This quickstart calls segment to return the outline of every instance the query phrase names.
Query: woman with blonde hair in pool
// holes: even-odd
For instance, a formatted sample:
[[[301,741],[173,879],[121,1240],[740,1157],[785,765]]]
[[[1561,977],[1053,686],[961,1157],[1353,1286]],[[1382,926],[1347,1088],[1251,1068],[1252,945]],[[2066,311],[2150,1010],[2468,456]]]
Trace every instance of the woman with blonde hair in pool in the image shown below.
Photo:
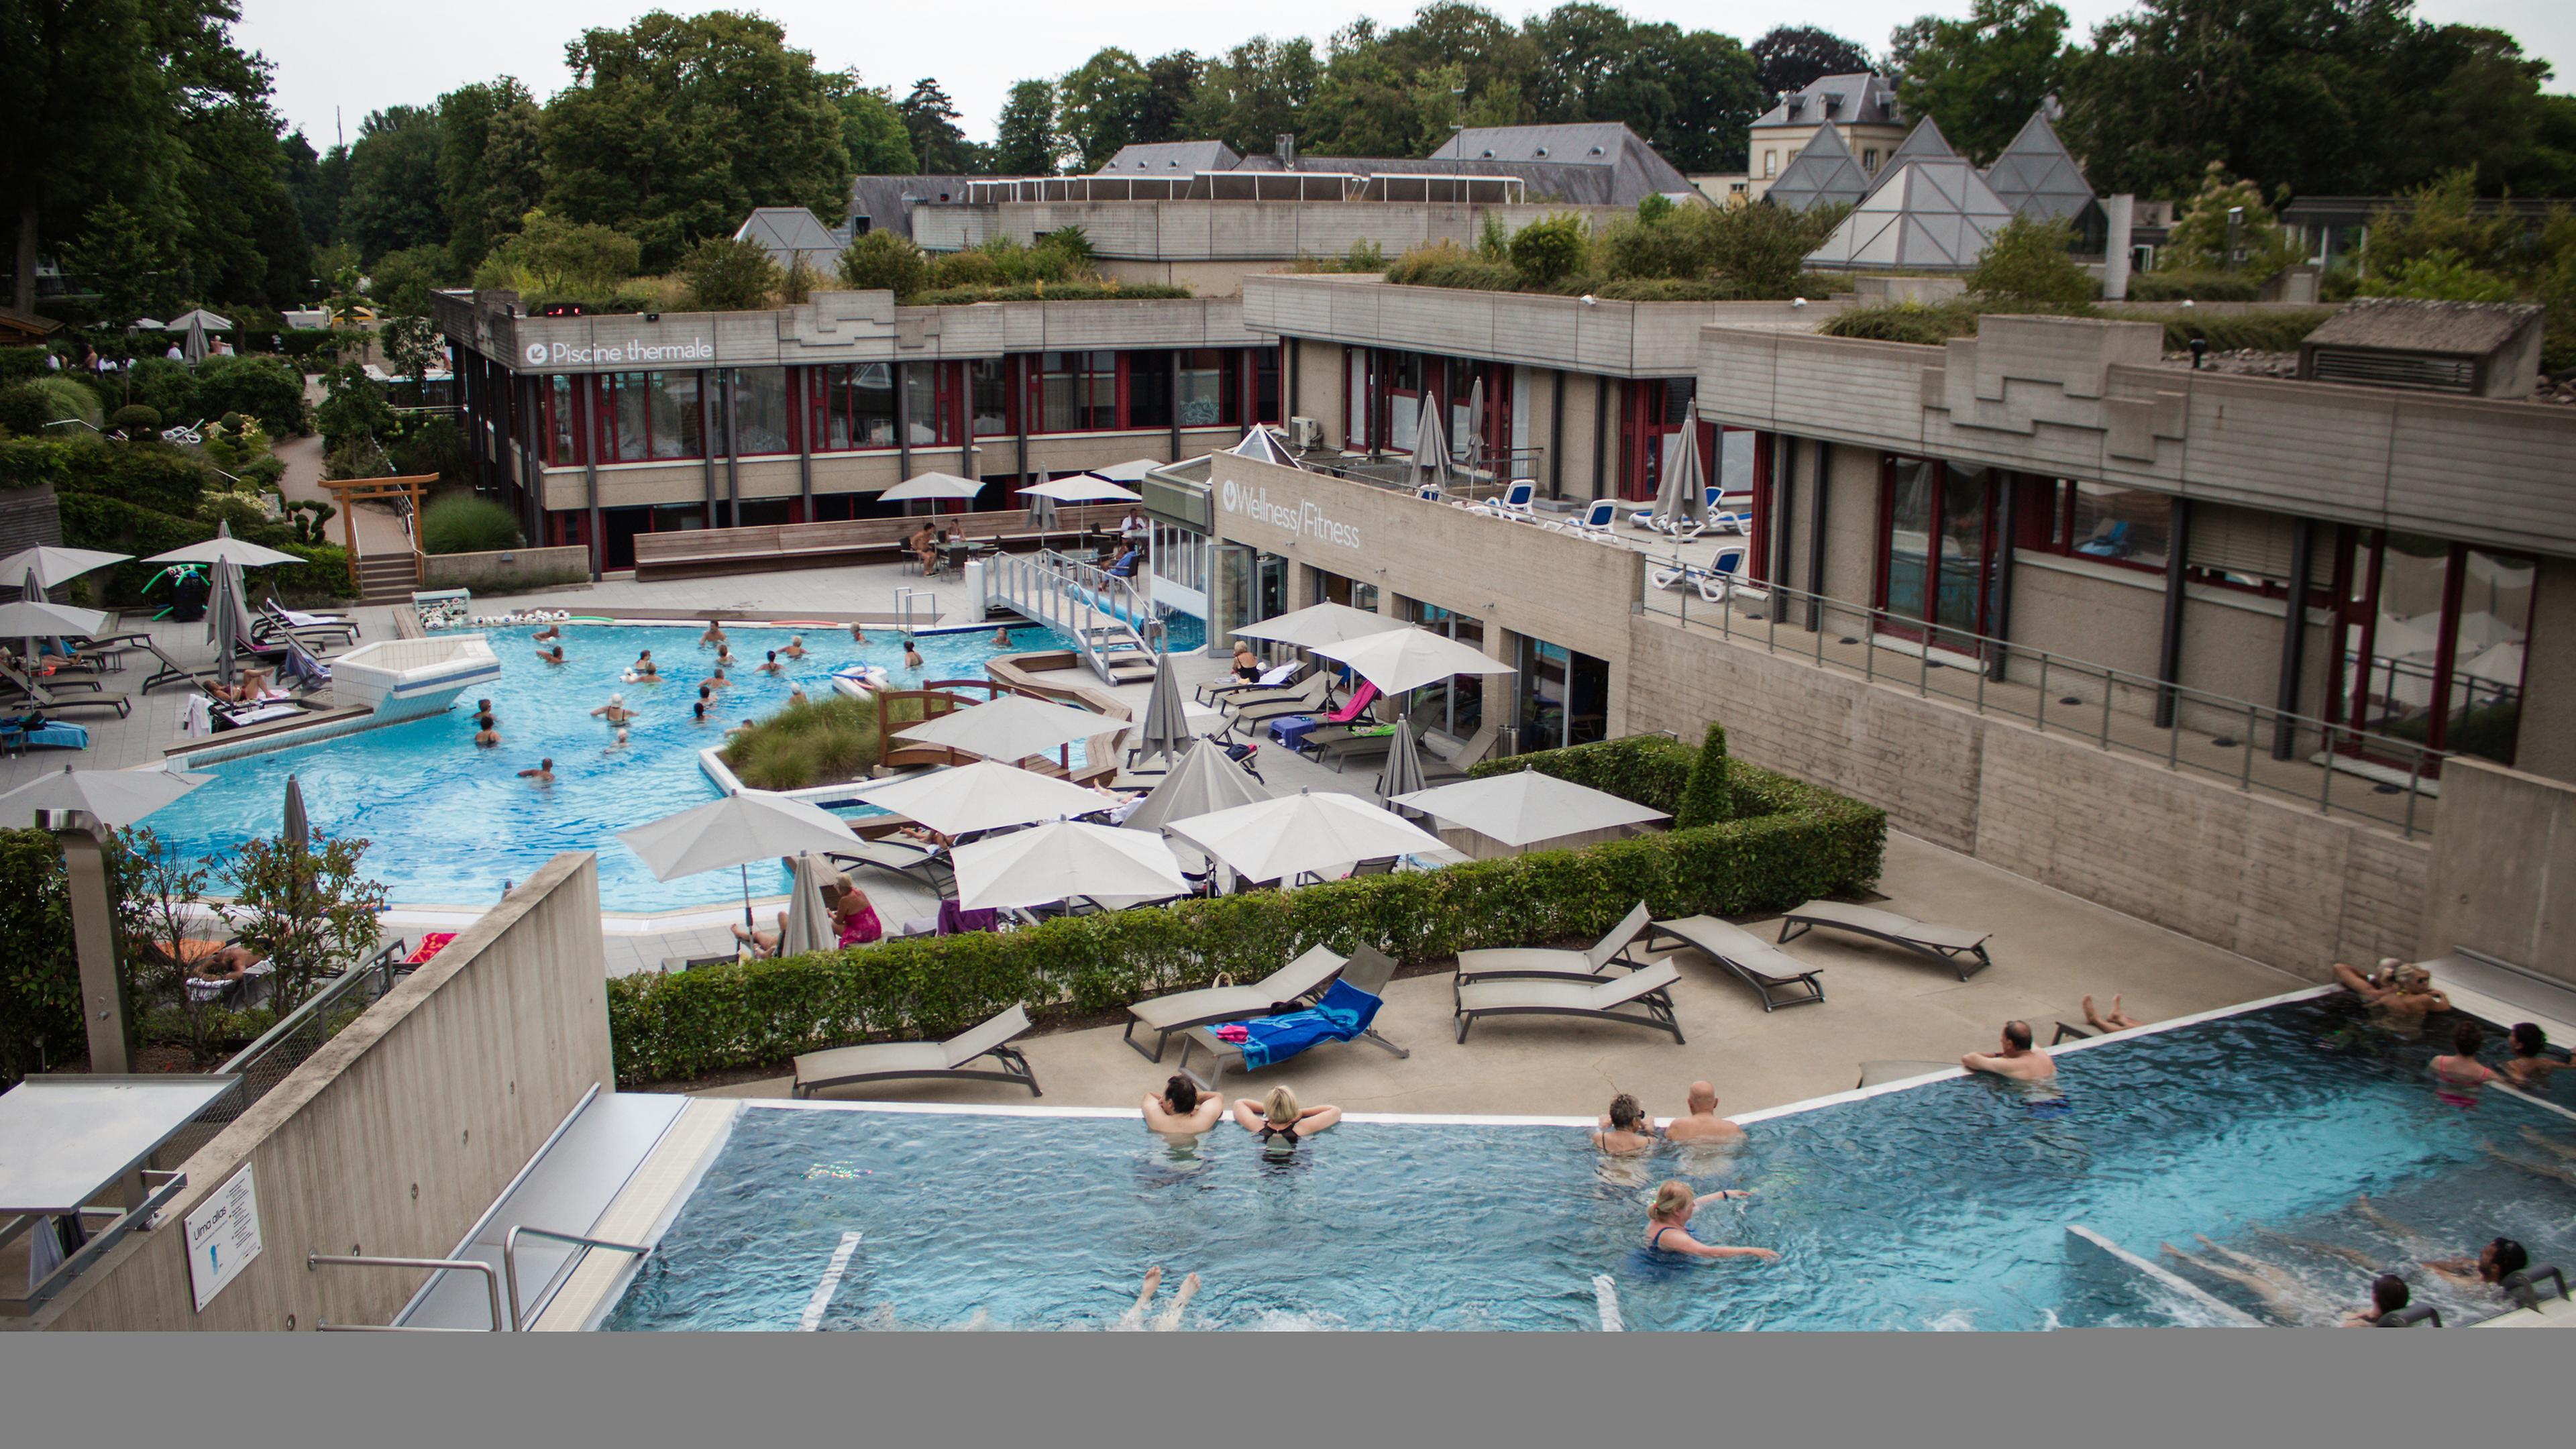
[[[804,658],[808,652],[801,635],[792,635],[787,645],[777,652],[782,656],[791,660]]]
[[[1242,1128],[1259,1136],[1265,1155],[1281,1158],[1293,1152],[1302,1137],[1313,1136],[1340,1122],[1343,1112],[1336,1106],[1301,1107],[1294,1093],[1286,1086],[1274,1087],[1263,1100],[1239,1099],[1231,1114]]]
[[[1780,1256],[1776,1251],[1763,1248],[1704,1243],[1693,1237],[1687,1226],[1696,1210],[1699,1196],[1687,1183],[1676,1179],[1662,1182],[1652,1202],[1645,1232],[1645,1246],[1651,1250],[1704,1258],[1751,1257],[1773,1262]],[[1709,1195],[1720,1199],[1749,1197],[1751,1193],[1741,1190],[1723,1190]]]

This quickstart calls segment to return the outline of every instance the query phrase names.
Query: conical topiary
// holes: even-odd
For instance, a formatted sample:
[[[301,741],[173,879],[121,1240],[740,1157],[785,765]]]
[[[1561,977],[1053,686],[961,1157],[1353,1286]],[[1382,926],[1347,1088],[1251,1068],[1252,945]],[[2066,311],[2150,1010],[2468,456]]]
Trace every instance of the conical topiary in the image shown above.
[[[1728,755],[1724,726],[1714,722],[1708,726],[1702,747],[1689,772],[1674,814],[1674,829],[1684,829],[1727,821],[1734,817],[1733,799],[1728,781]]]

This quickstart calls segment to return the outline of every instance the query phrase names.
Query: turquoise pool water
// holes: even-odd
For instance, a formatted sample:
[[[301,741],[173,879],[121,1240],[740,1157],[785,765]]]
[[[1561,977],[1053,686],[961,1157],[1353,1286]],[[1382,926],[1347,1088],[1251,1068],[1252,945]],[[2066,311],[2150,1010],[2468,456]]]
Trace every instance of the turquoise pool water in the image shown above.
[[[2325,1320],[2366,1297],[2369,1272],[2338,1257],[2263,1237],[2257,1225],[2395,1262],[2467,1250],[2501,1232],[2527,1243],[2536,1262],[2576,1260],[2576,1187],[2490,1154],[2561,1164],[2525,1132],[2576,1149],[2576,1121],[2493,1094],[2473,1112],[2436,1103],[2420,1068],[2432,1049],[2370,1041],[2341,1003],[2298,1002],[2066,1055],[2064,1115],[2038,1114],[2015,1089],[1987,1080],[1949,1081],[1754,1123],[1740,1153],[1666,1151],[1649,1162],[1604,1164],[1575,1127],[1345,1123],[1273,1165],[1231,1124],[1194,1150],[1171,1148],[1133,1121],[751,1107],[605,1326],[612,1329],[793,1329],[845,1232],[863,1238],[824,1311],[824,1328],[1101,1328],[1117,1320],[1149,1265],[1203,1276],[1185,1328],[1599,1329],[1595,1275],[1610,1278],[1628,1329],[2035,1329],[2213,1322],[2222,1316],[2069,1237],[2079,1223],[2150,1259],[2165,1240],[2197,1253],[2196,1232],[2284,1267],[2315,1301],[2272,1310],[2238,1287],[2182,1265],[2181,1276],[2268,1323]],[[1751,1201],[1707,1204],[1694,1225],[1703,1238],[1776,1248],[1780,1262],[1674,1260],[1643,1249],[1644,1199],[1665,1176],[1756,1192]],[[2410,1268],[2419,1298],[2455,1308],[2492,1302]],[[2387,1217],[2428,1235],[2415,1244],[2353,1210],[2365,1192]]]
[[[473,696],[441,715],[205,766],[217,778],[144,821],[194,854],[224,855],[248,837],[276,833],[287,775],[298,776],[314,826],[330,835],[368,838],[367,866],[397,904],[480,906],[562,850],[596,850],[603,909],[649,911],[740,900],[741,878],[725,870],[660,882],[614,836],[621,830],[717,798],[697,753],[720,743],[726,726],[777,711],[800,684],[813,699],[829,697],[831,670],[860,661],[888,668],[899,687],[933,679],[979,678],[993,649],[991,629],[919,636],[924,670],[906,672],[899,633],[872,629],[866,646],[854,646],[845,629],[731,628],[735,682],[701,725],[691,708],[714,654],[696,643],[701,627],[566,625],[562,666],[538,660],[530,626],[489,632],[504,675],[487,689],[504,743],[494,749],[473,746]],[[613,730],[589,714],[614,692],[641,713],[623,750],[609,747]],[[801,632],[810,654],[776,678],[756,671],[766,652]],[[1019,651],[1070,647],[1061,634],[1026,624],[1011,631]],[[628,685],[620,677],[646,647],[652,650],[665,682]],[[786,872],[773,865],[751,870],[754,893],[783,893]],[[516,776],[549,756],[557,779],[541,787]]]

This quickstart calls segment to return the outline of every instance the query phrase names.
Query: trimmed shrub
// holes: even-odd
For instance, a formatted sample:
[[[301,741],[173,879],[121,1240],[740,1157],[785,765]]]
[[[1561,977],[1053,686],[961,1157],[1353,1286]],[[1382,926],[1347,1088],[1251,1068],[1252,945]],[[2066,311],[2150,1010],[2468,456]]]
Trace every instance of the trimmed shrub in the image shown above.
[[[1219,973],[1254,980],[1315,943],[1346,951],[1365,944],[1418,963],[1469,949],[1597,937],[1643,897],[1656,915],[1744,914],[1859,889],[1878,878],[1884,857],[1885,813],[1822,788],[1735,762],[1726,771],[1734,820],[1590,847],[1323,884],[1068,918],[1012,932],[898,939],[843,951],[613,979],[606,986],[618,1079],[628,1085],[764,1064],[876,1034],[946,1035],[1017,1003],[1103,1013],[1156,994],[1208,985]],[[1528,767],[1598,784],[1655,808],[1671,810],[1701,752],[1657,736],[1493,761],[1478,774]]]
[[[1951,338],[1975,335],[1979,311],[1972,302],[1956,301],[1930,305],[1909,301],[1869,307],[1851,308],[1828,320],[1819,331],[1828,336],[1939,346]]]
[[[426,554],[445,554],[510,550],[522,545],[522,530],[509,509],[497,502],[467,493],[448,493],[430,502],[421,515],[421,540]]]
[[[694,310],[714,311],[757,310],[769,307],[771,294],[778,288],[784,274],[765,249],[751,240],[711,236],[698,241],[682,259],[679,272],[687,290],[689,304]]]
[[[117,409],[111,419],[112,426],[132,439],[157,439],[162,418],[161,413],[153,407],[141,404],[130,404]]]
[[[2132,273],[2127,292],[2127,300],[2142,302],[2163,302],[2187,300],[2252,302],[2260,299],[2261,281],[2243,274],[2206,269],[2178,269]]]
[[[1446,240],[1408,250],[1385,269],[1386,280],[1392,284],[1482,290],[1518,290],[1521,275],[1508,263],[1490,260]]]
[[[1727,783],[1730,763],[1724,726],[1711,721],[1684,785],[1681,798],[1673,813],[1675,829],[1687,829],[1721,822],[1733,818],[1734,801]]]
[[[882,757],[876,704],[835,694],[829,698],[789,706],[738,735],[723,749],[721,758],[747,786],[769,790],[791,790],[855,779],[870,771]]]
[[[240,413],[258,418],[262,428],[274,438],[309,432],[302,374],[296,366],[275,358],[236,355],[208,358],[197,366],[197,404],[209,414]]]
[[[2098,290],[2096,281],[2073,261],[2070,250],[2075,240],[2071,224],[2063,220],[2039,222],[2017,215],[1994,235],[1967,278],[1969,291],[1992,301],[2039,304],[2053,309],[2086,309]]]
[[[1583,268],[1591,244],[1580,216],[1569,213],[1555,213],[1522,227],[1513,237],[1510,247],[1511,266],[1526,286],[1545,288]]]
[[[879,230],[860,235],[840,254],[836,267],[842,285],[857,290],[890,290],[902,301],[925,288],[929,265],[923,253],[911,240],[895,232]]]

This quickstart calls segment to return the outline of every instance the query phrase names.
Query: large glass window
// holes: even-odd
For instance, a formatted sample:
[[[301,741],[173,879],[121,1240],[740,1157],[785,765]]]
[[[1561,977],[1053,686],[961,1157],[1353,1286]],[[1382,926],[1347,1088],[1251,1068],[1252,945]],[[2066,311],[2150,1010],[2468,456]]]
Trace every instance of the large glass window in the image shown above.
[[[734,388],[735,418],[734,446],[740,455],[791,453],[797,451],[789,425],[786,368],[738,369]]]
[[[907,399],[906,424],[911,445],[918,447],[951,443],[955,442],[950,393],[945,385],[949,369],[943,364],[917,362],[906,365],[903,370]]]
[[[1891,457],[1886,464],[1886,508],[1882,523],[1878,604],[1890,624],[1909,634],[1927,632],[1904,625],[1930,625],[1929,639],[1946,647],[1969,648],[1973,642],[1938,633],[1991,634],[2000,571],[1995,566],[2001,535],[1993,525],[1999,481],[1984,467]]]
[[[2420,535],[2347,528],[2336,572],[2338,675],[2330,682],[2329,719],[2391,738],[2511,764],[2516,747],[2536,566],[2531,558],[2489,552]],[[2378,753],[2364,741],[2345,741],[2339,747],[2367,755]],[[2412,756],[2392,751],[2397,766],[2411,769]]]
[[[546,420],[544,462],[551,465],[570,465],[584,462],[575,397],[576,387],[587,386],[587,379],[556,375],[547,379],[544,393]]]
[[[972,434],[979,437],[1010,433],[1009,390],[1010,365],[1007,359],[995,358],[972,361],[966,364]]]
[[[1884,606],[1889,613],[1908,620],[1926,621],[1927,581],[1939,465],[1929,460],[1898,459],[1893,467],[1893,498],[1885,554]]]
[[[1224,385],[1225,375],[1222,353],[1215,349],[1198,349],[1171,355],[1179,370],[1179,424],[1184,427],[1208,427],[1239,422],[1240,405],[1232,405]]]
[[[816,404],[808,413],[814,420],[814,447],[821,452],[895,447],[894,400],[891,363],[878,362],[814,368]]]
[[[1249,350],[1253,371],[1252,397],[1253,409],[1252,421],[1262,423],[1278,423],[1283,421],[1281,394],[1281,357],[1278,349],[1270,347],[1257,347]]]
[[[622,372],[602,375],[597,379],[598,455],[602,461],[629,462],[702,456],[698,373]]]
[[[2166,568],[2170,542],[2171,498],[2163,493],[2074,480],[2051,480],[2023,476],[2017,530],[2019,547],[2161,571]]]
[[[1118,427],[1116,353],[1109,351],[1076,351],[1039,354],[1040,429],[1046,432],[1108,431]]]
[[[1139,351],[1128,354],[1128,401],[1126,426],[1133,429],[1168,428],[1173,421],[1172,392],[1174,367],[1179,355],[1160,351]]]

